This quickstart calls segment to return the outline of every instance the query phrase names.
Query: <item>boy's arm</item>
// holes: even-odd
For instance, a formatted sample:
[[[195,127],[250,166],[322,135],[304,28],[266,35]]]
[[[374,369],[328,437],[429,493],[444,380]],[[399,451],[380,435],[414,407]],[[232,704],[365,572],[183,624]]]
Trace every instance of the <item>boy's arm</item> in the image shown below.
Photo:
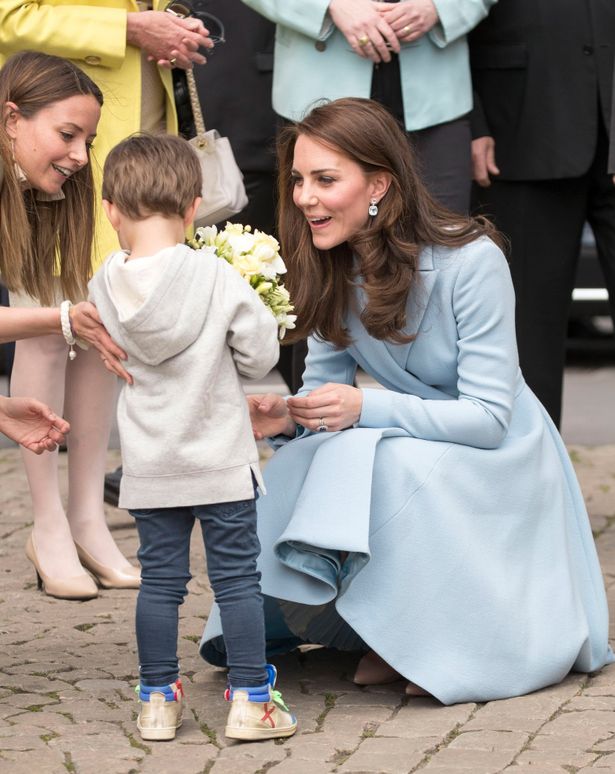
[[[232,350],[235,363],[240,374],[248,378],[257,379],[264,377],[276,364],[279,357],[278,328],[277,323],[273,315],[250,286],[230,265],[225,273],[226,284],[224,297],[229,300],[229,312],[227,342]]]

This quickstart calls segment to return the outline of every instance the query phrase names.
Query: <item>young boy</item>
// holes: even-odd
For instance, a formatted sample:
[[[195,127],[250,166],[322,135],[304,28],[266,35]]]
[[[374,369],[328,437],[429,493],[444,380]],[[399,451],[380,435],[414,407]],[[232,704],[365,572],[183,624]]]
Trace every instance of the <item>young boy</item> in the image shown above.
[[[136,520],[140,541],[141,585],[137,601],[136,630],[140,667],[140,711],[137,726],[144,740],[173,739],[181,723],[183,696],[177,656],[178,609],[188,589],[190,536],[195,519],[200,521],[205,543],[209,579],[221,613],[229,668],[227,697],[232,702],[225,733],[232,738],[253,740],[293,735],[297,724],[274,689],[276,668],[266,664],[263,606],[256,562],[260,549],[256,531],[255,486],[262,485],[257,452],[239,374],[260,379],[278,360],[277,323],[251,287],[230,265],[207,250],[196,251],[184,245],[184,234],[200,201],[201,173],[197,157],[185,141],[173,136],[133,136],[112,149],[104,165],[103,205],[124,249],[110,256],[90,283],[90,294],[111,336],[128,354],[126,365],[135,382],[123,388],[117,408],[124,469],[119,502]]]

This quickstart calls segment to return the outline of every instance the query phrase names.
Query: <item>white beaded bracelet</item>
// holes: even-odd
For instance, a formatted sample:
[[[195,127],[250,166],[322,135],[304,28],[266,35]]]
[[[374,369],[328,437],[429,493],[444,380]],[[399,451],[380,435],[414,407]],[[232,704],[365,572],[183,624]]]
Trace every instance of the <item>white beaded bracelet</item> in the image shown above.
[[[76,341],[71,328],[70,321],[69,311],[72,306],[71,300],[64,300],[60,305],[60,317],[62,332],[66,342],[69,346],[70,349],[69,354],[69,358],[71,361],[76,358],[77,354],[74,348]]]

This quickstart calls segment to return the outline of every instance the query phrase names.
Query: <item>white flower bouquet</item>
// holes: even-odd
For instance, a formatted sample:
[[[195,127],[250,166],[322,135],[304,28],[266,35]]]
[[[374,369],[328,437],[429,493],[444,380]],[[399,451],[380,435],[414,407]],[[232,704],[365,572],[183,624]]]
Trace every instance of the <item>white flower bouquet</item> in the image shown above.
[[[278,324],[280,341],[284,337],[286,330],[295,327],[296,315],[291,314],[294,308],[290,301],[289,293],[280,281],[280,276],[287,272],[284,262],[279,253],[279,243],[275,238],[258,230],[252,231],[251,226],[227,222],[225,228],[219,232],[216,226],[198,227],[188,244],[195,249],[213,248],[218,256],[231,264],[254,289],[275,317]]]

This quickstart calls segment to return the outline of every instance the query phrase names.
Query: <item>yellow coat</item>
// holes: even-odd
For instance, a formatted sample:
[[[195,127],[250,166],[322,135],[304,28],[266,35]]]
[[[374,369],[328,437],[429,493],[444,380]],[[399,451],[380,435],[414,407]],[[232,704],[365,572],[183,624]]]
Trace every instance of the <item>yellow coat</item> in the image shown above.
[[[135,0],[41,0],[26,2],[22,0],[0,0],[0,66],[8,56],[23,50],[36,50],[70,59],[95,81],[104,94],[104,104],[91,159],[97,191],[101,190],[102,167],[109,150],[121,140],[141,128],[141,53],[138,48],[126,44],[127,12],[139,11]],[[94,271],[110,252],[118,248],[117,238],[102,211],[99,194],[97,204],[96,235],[92,267]],[[167,132],[177,134],[177,124],[170,71],[158,68],[166,93]],[[153,0],[153,9],[163,10],[169,0]]]

